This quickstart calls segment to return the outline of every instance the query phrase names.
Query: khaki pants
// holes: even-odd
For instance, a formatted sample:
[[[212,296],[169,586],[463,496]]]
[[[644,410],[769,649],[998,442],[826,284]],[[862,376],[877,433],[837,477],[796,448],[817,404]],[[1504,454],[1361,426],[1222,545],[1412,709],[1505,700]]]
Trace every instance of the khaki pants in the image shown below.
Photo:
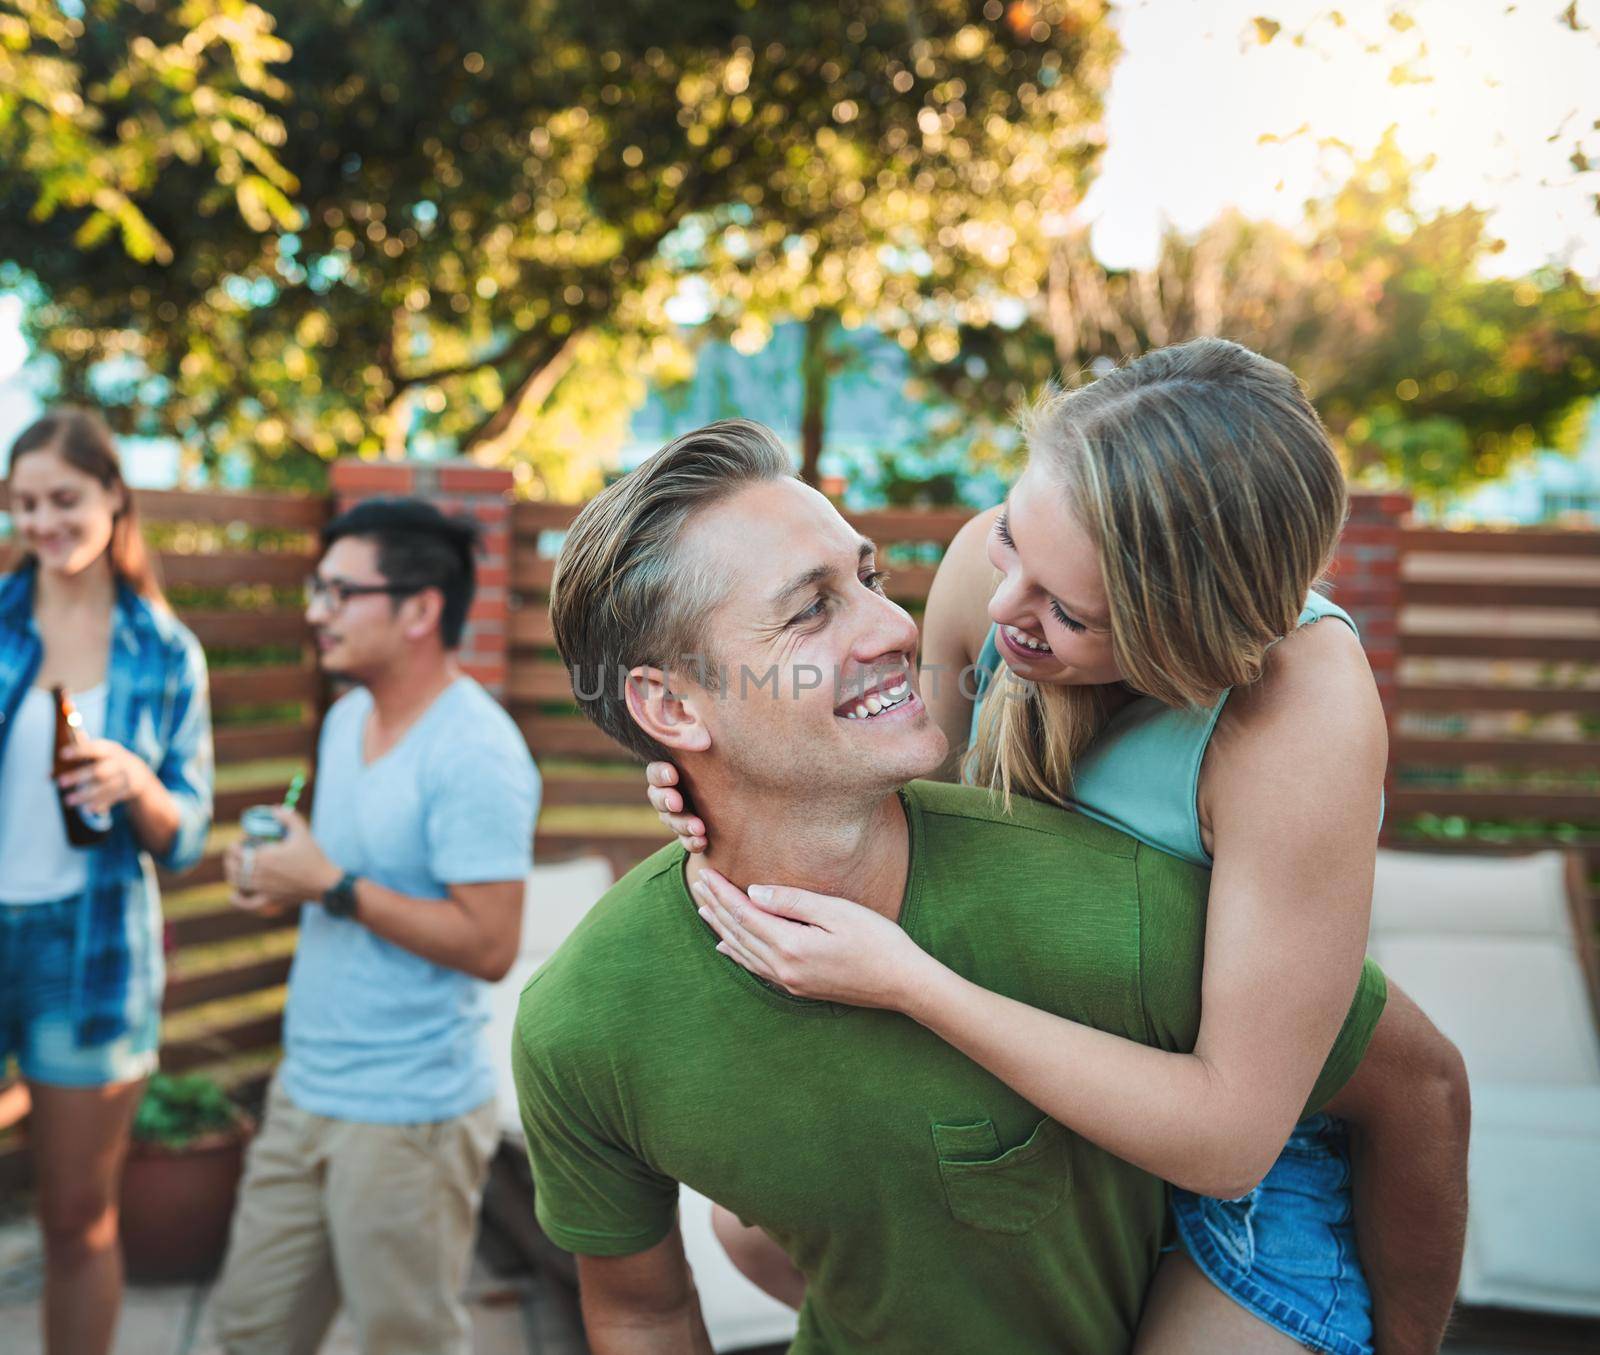
[[[468,1271],[481,1192],[500,1135],[493,1101],[455,1119],[432,1124],[390,1125],[345,1121],[308,1113],[291,1103],[275,1079],[269,1092],[264,1123],[249,1151],[226,1259],[212,1302],[217,1336],[227,1355],[314,1355],[341,1301],[353,1318],[364,1355],[469,1355],[470,1321],[459,1297]]]

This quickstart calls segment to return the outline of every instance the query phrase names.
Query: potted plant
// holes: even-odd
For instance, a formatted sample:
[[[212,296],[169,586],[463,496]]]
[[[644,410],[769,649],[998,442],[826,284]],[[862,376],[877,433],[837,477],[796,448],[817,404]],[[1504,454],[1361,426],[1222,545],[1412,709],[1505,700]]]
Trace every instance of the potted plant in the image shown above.
[[[155,1074],[150,1078],[134,1120],[131,1147],[121,1183],[121,1243],[128,1275],[141,1280],[168,1282],[200,1280],[214,1273],[222,1258],[243,1165],[243,1151],[254,1125],[248,1116],[212,1078],[202,1075]]]

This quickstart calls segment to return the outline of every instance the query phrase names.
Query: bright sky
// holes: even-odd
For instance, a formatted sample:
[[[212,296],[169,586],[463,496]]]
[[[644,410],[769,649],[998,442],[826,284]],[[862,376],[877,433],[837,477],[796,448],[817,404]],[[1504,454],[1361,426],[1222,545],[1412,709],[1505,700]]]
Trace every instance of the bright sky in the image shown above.
[[[1418,185],[1423,207],[1452,207],[1472,202],[1493,212],[1492,227],[1508,244],[1497,267],[1518,273],[1557,257],[1600,279],[1600,174],[1578,175],[1568,161],[1579,134],[1586,134],[1590,158],[1600,164],[1600,0],[1578,0],[1577,15],[1588,31],[1575,32],[1560,22],[1562,0],[1416,0],[1401,7],[1386,0],[1125,0],[1117,8],[1126,55],[1115,73],[1107,108],[1107,147],[1100,175],[1084,204],[1096,252],[1108,266],[1135,266],[1152,263],[1163,221],[1194,231],[1231,204],[1249,215],[1294,222],[1306,200],[1329,190],[1349,171],[1349,157],[1317,149],[1317,139],[1336,136],[1364,155],[1392,124],[1407,158],[1437,157],[1435,167]],[[1274,42],[1261,46],[1252,20],[1264,14],[1283,25]],[[1390,84],[1389,72],[1403,62],[1426,83]],[[1395,31],[1388,16],[1402,7],[1416,22],[1408,32]],[[1291,139],[1262,145],[1263,135]]]
[[[20,331],[23,308],[21,298],[14,295],[0,295],[0,381],[8,379],[20,368],[27,356],[27,346]]]
[[[1294,222],[1307,199],[1331,189],[1350,168],[1347,156],[1318,147],[1318,138],[1338,137],[1359,154],[1369,151],[1392,124],[1408,157],[1438,160],[1419,185],[1424,207],[1451,207],[1473,202],[1493,212],[1492,227],[1508,243],[1496,266],[1519,273],[1556,257],[1600,280],[1600,174],[1578,175],[1567,161],[1578,137],[1585,136],[1591,158],[1600,161],[1600,0],[1578,0],[1577,15],[1588,31],[1574,32],[1559,22],[1561,0],[1408,0],[1403,9],[1417,21],[1407,33],[1390,27],[1391,0],[1261,0],[1123,0],[1117,11],[1126,54],[1116,72],[1107,107],[1107,147],[1101,173],[1083,206],[1096,251],[1108,266],[1136,266],[1152,262],[1164,221],[1194,231],[1231,204],[1254,216]],[[26,356],[17,297],[0,295],[0,382],[13,375]],[[1269,46],[1257,42],[1253,20],[1259,14],[1280,21],[1283,30]],[[1424,82],[1391,84],[1388,72],[1403,61]],[[1263,145],[1263,135],[1288,139]]]

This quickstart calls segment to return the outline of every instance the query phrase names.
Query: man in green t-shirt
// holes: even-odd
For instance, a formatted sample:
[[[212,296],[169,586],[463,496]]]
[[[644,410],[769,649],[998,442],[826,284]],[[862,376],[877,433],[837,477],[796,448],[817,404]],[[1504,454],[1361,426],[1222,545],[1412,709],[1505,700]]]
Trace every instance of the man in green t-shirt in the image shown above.
[[[1165,1233],[1164,1184],[1064,1128],[922,1026],[897,1013],[808,1001],[766,985],[721,953],[689,890],[706,860],[670,846],[641,864],[607,894],[524,990],[512,1056],[543,1228],[579,1258],[588,1336],[597,1355],[710,1351],[675,1223],[680,1181],[769,1231],[806,1278],[796,1352],[1113,1352],[1128,1350]],[[793,478],[786,452],[760,426],[734,420],[678,440],[592,502],[569,532],[552,585],[552,624],[581,706],[600,727],[644,758],[673,756],[697,803],[721,806],[710,864],[732,881],[781,879],[861,901],[974,984],[1161,1050],[1190,1050],[1198,1025],[1207,873],[1076,814],[1023,800],[1003,815],[982,790],[915,781],[941,765],[946,743],[915,692],[916,625],[883,595],[871,548],[822,497]],[[1359,1064],[1383,1004],[1382,978],[1370,971],[1312,1096],[1320,1106]]]

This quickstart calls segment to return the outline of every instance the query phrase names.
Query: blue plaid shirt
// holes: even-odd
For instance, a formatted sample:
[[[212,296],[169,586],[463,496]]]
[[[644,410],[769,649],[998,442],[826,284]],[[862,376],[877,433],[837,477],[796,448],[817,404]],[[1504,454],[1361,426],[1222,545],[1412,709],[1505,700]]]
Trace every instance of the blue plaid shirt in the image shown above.
[[[172,843],[155,861],[168,870],[185,870],[200,858],[212,819],[212,745],[205,659],[197,639],[173,616],[119,583],[112,622],[104,737],[131,749],[153,768],[178,805],[181,822]],[[160,903],[151,855],[139,845],[125,805],[113,810],[111,834],[90,856],[86,901],[78,917],[71,1012],[81,1046],[114,1040],[161,1001],[164,973]],[[31,563],[0,578],[0,759],[17,709],[41,667],[43,648],[33,617],[34,568]]]

